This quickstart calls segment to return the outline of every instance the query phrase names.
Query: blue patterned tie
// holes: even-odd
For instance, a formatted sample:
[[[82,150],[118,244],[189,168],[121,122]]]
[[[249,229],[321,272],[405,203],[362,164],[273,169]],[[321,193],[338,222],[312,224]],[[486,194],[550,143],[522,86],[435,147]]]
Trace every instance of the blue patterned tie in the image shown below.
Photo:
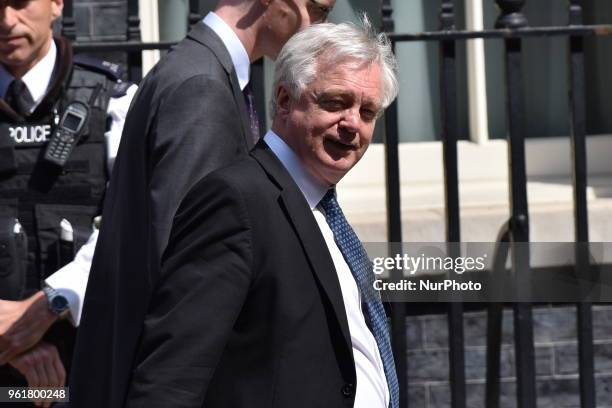
[[[345,259],[355,279],[368,315],[371,324],[371,328],[378,347],[383,364],[390,395],[390,408],[399,408],[399,388],[390,341],[386,315],[379,294],[373,287],[374,276],[371,262],[368,257],[366,252],[358,238],[346,219],[336,199],[334,190],[330,189],[321,201],[320,205],[326,213],[326,220],[334,235],[334,239]]]

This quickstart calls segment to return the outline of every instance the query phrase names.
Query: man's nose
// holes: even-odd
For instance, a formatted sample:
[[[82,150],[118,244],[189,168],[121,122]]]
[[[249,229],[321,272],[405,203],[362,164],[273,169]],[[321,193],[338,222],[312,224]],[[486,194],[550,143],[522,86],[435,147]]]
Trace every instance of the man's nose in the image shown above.
[[[352,133],[358,132],[359,118],[359,107],[352,107],[347,109],[343,113],[343,115],[339,124],[342,128]]]
[[[2,6],[0,9],[0,27],[3,29],[7,29],[15,25],[16,21],[17,11],[13,8],[9,6]]]

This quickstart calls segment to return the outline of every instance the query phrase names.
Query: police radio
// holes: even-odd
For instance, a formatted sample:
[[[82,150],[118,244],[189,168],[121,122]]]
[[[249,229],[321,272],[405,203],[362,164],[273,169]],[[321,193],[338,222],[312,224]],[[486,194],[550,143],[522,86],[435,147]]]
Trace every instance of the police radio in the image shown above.
[[[89,107],[84,103],[77,101],[73,101],[66,108],[59,123],[54,132],[49,142],[44,155],[44,159],[61,167],[63,167],[75,146],[77,145],[83,129],[89,115]]]

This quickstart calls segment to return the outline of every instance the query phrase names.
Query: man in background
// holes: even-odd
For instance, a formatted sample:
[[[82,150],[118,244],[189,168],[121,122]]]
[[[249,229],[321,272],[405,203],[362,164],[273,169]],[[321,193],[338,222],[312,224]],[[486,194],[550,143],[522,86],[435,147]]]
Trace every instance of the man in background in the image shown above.
[[[61,37],[53,38],[52,23],[61,16],[63,0],[0,1],[0,164],[0,279],[0,386],[64,386],[66,372],[72,357],[73,330],[69,328],[78,324],[97,232],[92,227],[94,217],[99,214],[109,172],[117,150],[127,109],[136,87],[120,81],[120,73],[116,64],[73,55],[70,43]],[[69,127],[70,121],[61,121],[65,114],[83,124],[68,152],[49,158],[47,154],[51,142],[60,142],[58,132],[62,126]],[[69,112],[77,105],[86,114],[78,117]]]
[[[151,301],[151,294],[159,282],[161,260],[166,247],[173,219],[186,192],[204,175],[245,155],[258,138],[258,122],[249,85],[249,64],[263,56],[275,58],[283,45],[295,32],[311,24],[325,21],[336,0],[220,0],[214,11],[193,27],[190,33],[159,62],[143,81],[127,119],[124,134],[104,208],[101,231],[86,295],[83,316],[78,337],[71,383],[72,407],[119,407],[124,401],[142,326],[133,322],[142,322]]]

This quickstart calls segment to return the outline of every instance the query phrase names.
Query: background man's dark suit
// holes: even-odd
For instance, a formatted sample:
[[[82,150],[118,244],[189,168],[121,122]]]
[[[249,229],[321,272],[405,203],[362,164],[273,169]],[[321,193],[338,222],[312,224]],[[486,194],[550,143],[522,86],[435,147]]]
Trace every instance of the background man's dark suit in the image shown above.
[[[313,408],[352,407],[354,402],[355,371],[348,323],[335,267],[316,221],[302,193],[281,163],[264,142],[260,142],[249,158],[207,176],[192,189],[183,202],[175,220],[169,245],[163,261],[161,282],[147,316],[128,399],[128,407],[152,407]]]
[[[71,382],[72,407],[119,407],[123,402],[138,340],[142,327],[129,322],[143,321],[149,303],[153,282],[157,281],[161,254],[167,243],[173,216],[187,190],[205,174],[247,153],[253,142],[246,107],[229,54],[218,36],[201,22],[153,70],[142,83],[127,120],[103,214],[103,224],[95,255],[85,300],[84,313],[78,336]],[[128,173],[129,177],[116,177]]]

